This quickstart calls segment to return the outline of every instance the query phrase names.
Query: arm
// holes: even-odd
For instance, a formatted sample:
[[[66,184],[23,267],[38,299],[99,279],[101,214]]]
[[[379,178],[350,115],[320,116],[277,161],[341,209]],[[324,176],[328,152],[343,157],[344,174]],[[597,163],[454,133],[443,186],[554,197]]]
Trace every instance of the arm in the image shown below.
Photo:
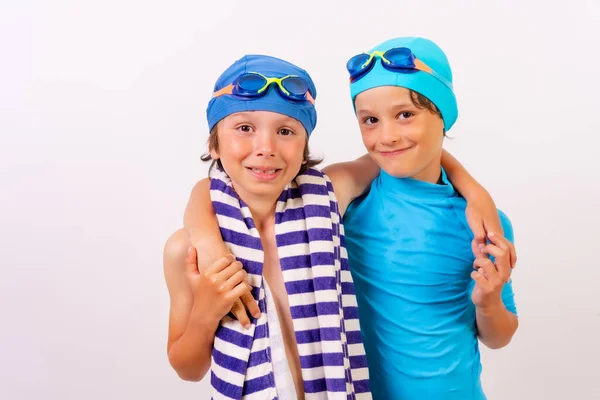
[[[367,154],[353,161],[334,164],[323,169],[323,172],[328,175],[332,183],[339,207],[341,216],[343,216],[349,204],[355,199],[363,194],[368,188],[372,182],[379,174],[379,167]]]
[[[170,237],[164,249],[164,274],[170,297],[169,328],[167,349],[169,362],[182,379],[190,381],[199,381],[204,377],[210,366],[212,349],[215,333],[221,318],[226,314],[237,295],[247,289],[240,263],[234,262],[231,256],[219,260],[200,273],[195,264],[195,251],[189,250],[189,240],[185,231],[181,230]],[[223,291],[220,285],[229,282],[229,286]]]
[[[478,307],[476,310],[476,319],[479,339],[490,349],[499,349],[509,344],[518,327],[518,319],[512,312],[508,311],[501,301],[495,305],[491,305],[487,307]]]
[[[192,246],[198,250],[198,264],[199,268],[205,267],[213,262],[220,257],[224,257],[230,253],[221,236],[218,221],[213,209],[210,197],[210,179],[206,178],[197,183],[192,190],[184,215],[184,228],[188,232]]]
[[[467,209],[466,211],[467,221],[474,235],[474,249],[481,249],[486,243],[486,236],[487,232],[494,232],[502,235],[504,232],[496,206],[491,196],[484,187],[479,184],[458,161],[449,153],[443,149],[441,162],[443,167],[446,171],[448,178],[456,188],[467,201]],[[517,258],[515,249],[513,244],[509,242],[510,261],[511,267],[515,266]]]
[[[208,266],[220,258],[231,254],[222,238],[217,218],[214,212],[210,195],[210,179],[206,178],[197,183],[192,190],[184,216],[184,226],[189,235],[189,239],[192,245],[197,251],[197,257],[198,269],[201,271]],[[242,325],[246,326],[250,324],[250,320],[247,314],[246,309],[257,319],[260,315],[260,311],[257,303],[250,292],[242,294],[241,299],[236,300],[231,308],[231,312]]]

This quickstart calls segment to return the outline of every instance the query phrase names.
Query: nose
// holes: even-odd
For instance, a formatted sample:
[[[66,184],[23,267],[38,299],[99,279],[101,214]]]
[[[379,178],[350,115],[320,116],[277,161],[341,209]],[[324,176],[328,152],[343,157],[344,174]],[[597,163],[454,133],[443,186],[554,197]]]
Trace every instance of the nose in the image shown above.
[[[255,137],[255,156],[260,157],[270,158],[275,156],[275,148],[276,146],[275,141],[275,137],[269,132],[258,132]]]
[[[382,145],[388,146],[392,146],[399,142],[401,137],[398,128],[395,124],[391,123],[381,124],[381,131],[380,135],[379,140]]]

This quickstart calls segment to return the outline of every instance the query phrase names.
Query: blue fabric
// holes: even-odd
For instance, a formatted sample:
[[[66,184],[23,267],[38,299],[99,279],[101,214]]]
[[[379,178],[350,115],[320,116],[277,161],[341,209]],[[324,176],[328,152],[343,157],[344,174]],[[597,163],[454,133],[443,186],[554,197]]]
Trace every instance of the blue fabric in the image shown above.
[[[453,91],[436,78],[427,72],[419,71],[407,73],[385,70],[379,58],[375,60],[374,68],[364,76],[351,84],[351,96],[353,103],[357,95],[366,90],[377,87],[386,86],[400,86],[417,92],[425,96],[437,106],[442,115],[446,132],[453,126],[458,116],[457,102]],[[377,46],[370,51],[386,51],[395,47],[408,47],[416,57],[450,82],[452,82],[452,72],[446,55],[435,43],[427,39],[416,37],[404,37],[389,40]]]
[[[442,172],[443,184],[432,184],[407,178],[403,179],[395,178],[381,171],[381,175],[373,182],[369,192],[352,203],[345,214],[346,242],[357,298],[374,399],[413,400],[417,399],[448,400],[480,400],[485,398],[480,379],[481,368],[476,327],[475,307],[471,301],[473,261],[471,246],[473,235],[467,224],[465,215],[466,201],[454,189]],[[505,285],[502,296],[507,309],[516,314],[512,283]],[[512,226],[505,214],[500,215],[507,239],[513,240]]]
[[[207,108],[207,118],[210,131],[222,119],[231,114],[246,111],[270,111],[282,114],[298,120],[305,128],[309,137],[317,124],[317,116],[315,106],[307,101],[297,101],[286,99],[279,94],[275,84],[272,84],[264,96],[251,99],[244,97],[232,95],[224,95],[211,99]],[[309,91],[315,101],[317,96],[316,88],[309,74],[304,70],[284,60],[264,55],[246,55],[232,64],[219,78],[214,87],[215,92],[231,84],[240,75],[247,72],[257,72],[269,77],[275,77],[279,78],[289,75],[296,75],[305,79],[309,84]]]

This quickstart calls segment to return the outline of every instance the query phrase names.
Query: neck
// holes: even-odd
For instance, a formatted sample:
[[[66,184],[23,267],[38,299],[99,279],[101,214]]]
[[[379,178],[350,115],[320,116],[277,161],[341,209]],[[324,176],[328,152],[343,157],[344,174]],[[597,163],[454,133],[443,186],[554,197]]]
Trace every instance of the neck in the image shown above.
[[[440,154],[435,157],[421,170],[410,178],[414,179],[434,184],[439,184],[441,179],[441,151]]]
[[[252,214],[253,220],[256,227],[258,231],[262,234],[265,230],[267,228],[274,225],[275,215],[276,202],[267,202],[263,201],[257,202],[247,202],[244,200],[248,206]]]
[[[279,196],[274,197],[272,196],[258,196],[240,192],[234,182],[234,188],[243,202],[247,205],[251,212],[254,223],[258,231],[262,233],[265,227],[274,224],[274,220],[277,201]]]

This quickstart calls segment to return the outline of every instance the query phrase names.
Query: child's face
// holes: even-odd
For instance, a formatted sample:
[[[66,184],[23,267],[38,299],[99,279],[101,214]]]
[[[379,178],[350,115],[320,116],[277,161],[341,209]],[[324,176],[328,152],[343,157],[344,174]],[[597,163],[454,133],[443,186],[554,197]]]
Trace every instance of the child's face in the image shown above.
[[[426,109],[419,109],[412,103],[409,90],[401,87],[389,86],[384,86],[370,89],[359,94],[355,100],[355,104],[363,142],[370,155],[379,166],[392,176],[402,178],[409,177],[420,180],[436,182],[439,178],[443,136],[443,120],[437,115]]]
[[[258,197],[272,197],[279,196],[285,186],[293,180],[299,171],[303,160],[303,153],[307,138],[306,130],[299,121],[284,115],[267,111],[252,111],[231,114],[219,122],[217,126],[219,151],[211,150],[212,159],[220,159],[225,171],[231,179],[235,189],[242,198],[247,196]]]

